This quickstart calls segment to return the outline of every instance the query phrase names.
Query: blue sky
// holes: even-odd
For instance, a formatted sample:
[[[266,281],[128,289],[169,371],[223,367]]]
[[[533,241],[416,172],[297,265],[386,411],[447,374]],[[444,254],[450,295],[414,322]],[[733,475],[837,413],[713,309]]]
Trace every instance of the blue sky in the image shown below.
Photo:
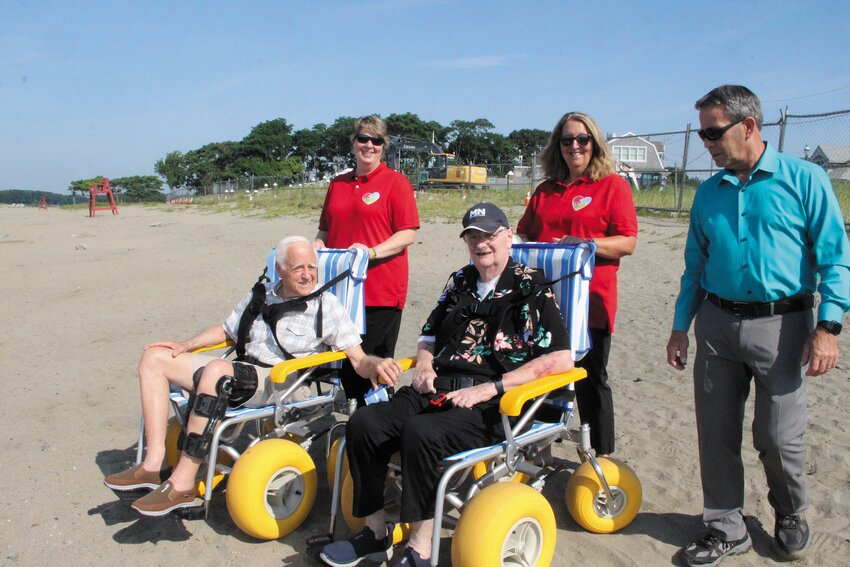
[[[345,116],[410,112],[446,124],[455,119],[488,118],[503,135],[520,128],[549,129],[568,109],[590,112],[608,133],[682,131],[688,122],[698,123],[692,102],[722,82],[746,84],[762,98],[766,121],[776,120],[787,105],[792,113],[816,113],[850,108],[850,2],[753,2],[717,0],[710,2],[532,2],[424,0],[198,2],[71,2],[0,0],[0,189],[17,188],[65,192],[71,180],[100,176],[154,175],[154,163],[172,150],[189,151],[210,142],[242,139],[258,122],[283,117],[297,129]]]

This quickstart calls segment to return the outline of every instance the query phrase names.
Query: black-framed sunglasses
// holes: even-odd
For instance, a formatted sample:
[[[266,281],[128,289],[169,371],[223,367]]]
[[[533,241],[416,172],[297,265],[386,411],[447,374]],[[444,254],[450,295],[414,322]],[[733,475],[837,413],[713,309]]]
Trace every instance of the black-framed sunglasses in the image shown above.
[[[371,141],[374,146],[382,146],[385,142],[383,137],[374,137],[362,134],[357,134],[355,137],[356,141],[360,143],[365,144],[370,141]]]
[[[580,134],[576,136],[570,135],[565,135],[560,137],[560,145],[567,147],[571,147],[576,140],[580,146],[585,146],[592,140],[592,136],[585,134]]]
[[[701,139],[701,140],[716,141],[722,138],[729,129],[746,119],[746,117],[722,127],[713,127],[697,130],[697,133]]]

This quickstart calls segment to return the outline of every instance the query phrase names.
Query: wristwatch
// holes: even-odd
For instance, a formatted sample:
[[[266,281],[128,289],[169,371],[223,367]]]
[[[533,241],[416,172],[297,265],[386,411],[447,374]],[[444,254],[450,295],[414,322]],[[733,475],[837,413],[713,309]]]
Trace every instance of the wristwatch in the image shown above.
[[[838,322],[834,321],[818,321],[816,327],[822,329],[831,334],[836,336],[840,334],[842,329],[842,324]]]

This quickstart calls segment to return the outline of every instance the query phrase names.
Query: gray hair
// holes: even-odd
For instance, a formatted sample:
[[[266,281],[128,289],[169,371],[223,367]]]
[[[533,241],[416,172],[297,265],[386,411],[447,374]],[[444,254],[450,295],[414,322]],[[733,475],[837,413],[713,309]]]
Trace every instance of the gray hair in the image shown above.
[[[714,89],[698,100],[695,104],[695,109],[700,110],[713,106],[721,106],[724,110],[727,117],[731,122],[738,122],[751,115],[756,121],[758,130],[761,130],[763,123],[763,116],[760,102],[757,96],[746,87],[739,85],[723,85]]]
[[[282,239],[278,244],[276,248],[276,253],[275,260],[276,264],[282,268],[285,268],[288,247],[292,244],[303,242],[311,245],[311,241],[302,236],[290,236]]]

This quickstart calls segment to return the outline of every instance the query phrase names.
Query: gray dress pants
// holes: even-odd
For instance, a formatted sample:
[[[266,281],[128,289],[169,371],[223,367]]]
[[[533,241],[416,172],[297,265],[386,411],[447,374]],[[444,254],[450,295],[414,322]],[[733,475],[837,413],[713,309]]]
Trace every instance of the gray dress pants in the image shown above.
[[[741,451],[745,403],[749,395],[751,382],[755,384],[755,406],[752,428],[754,446],[763,465],[769,490],[768,499],[775,511],[785,515],[802,513],[809,504],[803,476],[806,453],[804,437],[807,419],[807,382],[800,364],[803,347],[814,328],[814,314],[809,310],[758,318],[738,316],[706,301],[702,304],[695,319],[696,351],[694,366],[694,389],[704,507],[703,519],[710,531],[725,541],[741,539],[747,531],[743,516],[744,494],[744,473]]]

